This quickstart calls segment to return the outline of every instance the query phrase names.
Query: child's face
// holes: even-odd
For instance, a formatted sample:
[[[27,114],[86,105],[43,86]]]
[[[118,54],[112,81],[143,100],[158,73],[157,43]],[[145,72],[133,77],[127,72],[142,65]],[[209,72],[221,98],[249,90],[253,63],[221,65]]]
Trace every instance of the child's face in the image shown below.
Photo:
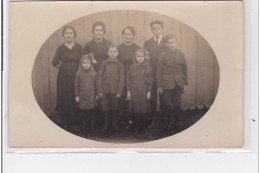
[[[85,70],[89,70],[91,66],[91,61],[87,59],[86,59],[82,61],[82,68]]]
[[[66,29],[66,31],[64,33],[64,37],[67,42],[72,42],[74,40],[75,36],[75,35],[72,29]]]
[[[131,43],[133,39],[134,35],[133,34],[130,30],[126,29],[124,32],[123,36],[126,43]]]
[[[96,26],[94,30],[94,37],[99,39],[102,38],[103,38],[104,34],[104,30],[102,26]]]
[[[137,63],[142,64],[144,62],[145,58],[143,53],[142,52],[138,52],[137,51],[136,56]]]
[[[177,42],[175,38],[171,38],[173,39],[170,39],[167,41],[166,46],[172,50],[175,50],[177,47]]]
[[[159,24],[153,24],[152,28],[151,29],[154,35],[154,36],[158,37],[162,34],[163,30],[162,26]]]
[[[109,48],[108,53],[108,55],[109,57],[115,59],[113,58],[117,58],[118,54],[118,50],[115,48]]]

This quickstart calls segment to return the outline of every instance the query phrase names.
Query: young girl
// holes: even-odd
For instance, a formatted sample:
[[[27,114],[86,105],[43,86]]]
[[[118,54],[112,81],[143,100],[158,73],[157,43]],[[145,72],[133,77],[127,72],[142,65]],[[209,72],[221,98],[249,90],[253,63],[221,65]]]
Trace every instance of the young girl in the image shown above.
[[[91,129],[93,132],[94,128],[94,113],[93,111],[95,106],[96,90],[96,76],[97,74],[93,67],[92,63],[95,62],[93,56],[91,55],[85,55],[81,58],[78,70],[76,74],[75,83],[75,96],[76,94],[75,101],[80,104],[79,105],[80,112],[81,118],[79,119],[83,120],[82,132],[83,130],[84,132],[86,125],[87,121],[90,117],[91,119]]]
[[[101,63],[108,58],[107,55],[108,47],[111,43],[111,42],[105,39],[104,36],[106,32],[106,28],[104,23],[102,22],[95,22],[92,27],[93,40],[90,41],[86,43],[86,44],[84,47],[83,53],[86,54],[90,53],[94,55],[95,59],[97,60],[97,64],[95,64],[95,69],[98,73]]]
[[[127,94],[127,100],[129,100],[129,113],[133,113],[137,132],[140,127],[143,128],[144,124],[145,114],[150,113],[150,102],[152,86],[153,81],[152,76],[152,69],[150,64],[146,57],[147,53],[144,49],[140,49],[136,51],[135,56],[135,60],[134,62],[131,66],[129,71],[128,72],[126,80]]]
[[[75,103],[74,98],[75,100],[74,84],[75,76],[79,63],[80,58],[82,54],[82,46],[79,44],[75,42],[76,34],[75,29],[71,26],[65,26],[62,33],[65,40],[65,41],[66,42],[58,47],[55,55],[52,62],[52,65],[58,68],[59,68],[57,79],[57,96],[56,111],[59,111],[63,113],[65,125],[68,126],[72,124],[71,120],[74,120],[73,116],[75,113]]]
[[[188,82],[187,67],[185,58],[183,53],[177,49],[177,37],[173,34],[168,34],[165,39],[167,49],[160,54],[158,63],[157,68],[156,79],[157,81],[158,93],[163,94],[164,110],[165,113],[168,118],[168,131],[170,132],[172,127],[174,124],[175,118],[179,118],[181,124],[183,124],[180,113],[181,96],[187,88]]]
[[[105,124],[103,130],[105,132],[108,128],[109,123],[108,118],[109,111],[113,112],[112,113],[113,120],[112,124],[116,130],[119,130],[117,126],[117,117],[118,103],[119,99],[122,95],[124,87],[124,68],[122,62],[117,59],[118,53],[117,47],[114,45],[110,45],[108,49],[108,53],[107,53],[109,57],[108,59],[102,62],[98,75],[97,88],[99,96],[101,100],[101,105],[105,120]]]

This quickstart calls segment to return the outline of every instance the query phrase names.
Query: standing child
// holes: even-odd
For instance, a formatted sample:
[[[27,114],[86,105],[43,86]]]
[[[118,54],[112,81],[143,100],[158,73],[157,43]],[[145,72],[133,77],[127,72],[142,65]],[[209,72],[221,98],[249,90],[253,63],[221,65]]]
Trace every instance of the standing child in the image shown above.
[[[115,129],[118,130],[116,119],[117,117],[118,103],[119,99],[122,95],[124,86],[124,68],[122,62],[117,59],[118,53],[117,47],[114,45],[110,45],[108,49],[108,59],[102,62],[100,69],[98,73],[97,89],[99,96],[101,100],[101,105],[105,120],[105,124],[103,130],[104,131],[108,129],[109,122],[108,119],[109,111],[113,112],[112,113],[113,122],[112,124]]]
[[[127,92],[127,100],[129,100],[129,112],[133,114],[135,122],[134,123],[136,127],[136,131],[137,133],[139,128],[144,128],[144,125],[145,115],[151,111],[150,106],[150,102],[152,86],[153,81],[152,76],[152,69],[150,64],[146,57],[147,55],[146,51],[142,49],[140,49],[136,51],[135,56],[135,60],[134,62],[131,66],[127,74],[126,82]]]
[[[94,59],[92,55],[85,55],[81,58],[78,70],[76,74],[75,85],[75,94],[76,96],[75,101],[80,104],[79,105],[80,113],[80,119],[84,121],[83,122],[82,131],[84,131],[87,124],[87,121],[90,117],[91,121],[91,129],[93,132],[94,128],[94,112],[96,93],[96,76],[97,74],[93,67],[92,63]]]
[[[153,75],[153,87],[151,93],[151,108],[153,119],[152,123],[150,124],[149,128],[152,128],[159,119],[160,118],[160,114],[156,109],[157,92],[156,77],[156,71],[159,54],[165,50],[165,39],[163,35],[163,24],[161,21],[157,20],[150,22],[150,24],[151,30],[153,34],[153,37],[146,41],[145,41],[144,45],[144,49],[148,51],[149,52],[150,62],[152,67]]]
[[[167,131],[168,129],[169,133],[171,129],[174,124],[175,117],[179,119],[182,125],[183,124],[180,113],[181,96],[185,90],[186,91],[188,83],[187,68],[186,61],[183,53],[177,49],[177,37],[173,34],[168,34],[165,39],[167,50],[160,54],[158,63],[156,76],[157,80],[158,93],[163,94],[164,108],[165,113],[168,118],[169,122]]]

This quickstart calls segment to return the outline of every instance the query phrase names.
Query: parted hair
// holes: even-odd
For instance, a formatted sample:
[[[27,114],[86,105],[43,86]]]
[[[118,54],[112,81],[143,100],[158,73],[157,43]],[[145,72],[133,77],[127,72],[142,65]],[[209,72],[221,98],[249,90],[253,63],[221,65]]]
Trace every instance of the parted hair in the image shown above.
[[[99,21],[95,22],[92,26],[92,32],[93,34],[96,27],[97,26],[101,26],[103,29],[104,35],[106,32],[106,28],[104,23]]]
[[[63,37],[67,29],[71,29],[74,33],[74,38],[76,38],[76,34],[77,35],[74,27],[70,25],[66,25],[63,29],[62,31]]]
[[[177,38],[175,34],[167,34],[165,37],[165,43],[166,43],[171,39],[175,39],[177,43]]]
[[[142,49],[138,49],[135,53],[135,55],[136,57],[138,52],[139,54],[139,52],[143,54],[145,59],[144,60],[143,64],[142,62],[143,67],[142,70],[143,68],[142,72],[145,76],[145,78],[148,82],[149,78],[151,78],[152,68],[150,64],[150,62],[148,58],[147,59],[148,53],[146,50]],[[135,56],[132,66],[132,68],[137,68],[138,63],[137,62],[136,58]],[[140,75],[135,72],[134,73],[134,74],[135,75],[137,75],[135,76]]]
[[[136,32],[133,26],[129,26],[125,27],[122,31],[122,36],[124,34],[125,30],[127,30],[131,31],[131,32],[133,35],[134,37],[136,34]]]
[[[163,29],[163,25],[162,21],[158,20],[155,20],[150,23],[151,30],[154,24],[160,24]]]
[[[108,47],[107,51],[108,51],[112,48],[115,48],[118,52],[118,49],[116,45],[112,44],[108,45]]]

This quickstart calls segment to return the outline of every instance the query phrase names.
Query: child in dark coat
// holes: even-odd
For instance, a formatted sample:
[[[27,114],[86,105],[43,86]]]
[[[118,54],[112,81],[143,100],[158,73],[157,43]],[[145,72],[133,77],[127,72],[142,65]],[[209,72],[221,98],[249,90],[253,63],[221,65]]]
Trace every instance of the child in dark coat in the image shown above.
[[[82,131],[84,131],[87,124],[87,121],[90,117],[91,121],[91,129],[93,132],[94,128],[94,112],[96,96],[96,78],[97,74],[94,68],[92,63],[95,62],[95,61],[92,55],[85,55],[81,58],[78,70],[76,74],[75,83],[75,97],[76,95],[75,101],[80,104],[79,105],[80,113],[81,117],[79,118],[84,121],[83,122]]]
[[[150,102],[152,86],[153,81],[152,76],[152,69],[150,64],[146,57],[147,55],[146,51],[141,49],[140,49],[136,51],[134,63],[131,65],[129,70],[127,74],[126,82],[127,92],[127,100],[129,100],[129,112],[133,114],[135,122],[134,123],[136,127],[137,133],[139,128],[144,128],[144,125],[145,115],[151,111],[150,106]]]
[[[122,96],[124,85],[125,76],[124,75],[124,68],[122,62],[117,59],[118,53],[117,47],[114,45],[110,45],[108,49],[108,59],[102,62],[100,69],[98,73],[97,86],[97,90],[100,98],[102,110],[104,114],[105,121],[105,125],[104,126],[103,131],[107,130],[109,125],[108,116],[109,111],[112,111],[113,122],[112,123],[113,126],[117,131],[118,129],[116,120],[117,118],[118,102],[120,97]]]
[[[187,67],[185,58],[183,53],[177,49],[177,37],[173,34],[168,34],[165,39],[167,48],[164,52],[160,54],[158,63],[157,67],[156,78],[157,81],[158,93],[163,94],[164,109],[165,113],[168,118],[168,130],[169,132],[174,124],[175,117],[182,118],[180,114],[180,110],[181,96],[187,88],[188,82]],[[180,124],[183,124],[182,119]]]

